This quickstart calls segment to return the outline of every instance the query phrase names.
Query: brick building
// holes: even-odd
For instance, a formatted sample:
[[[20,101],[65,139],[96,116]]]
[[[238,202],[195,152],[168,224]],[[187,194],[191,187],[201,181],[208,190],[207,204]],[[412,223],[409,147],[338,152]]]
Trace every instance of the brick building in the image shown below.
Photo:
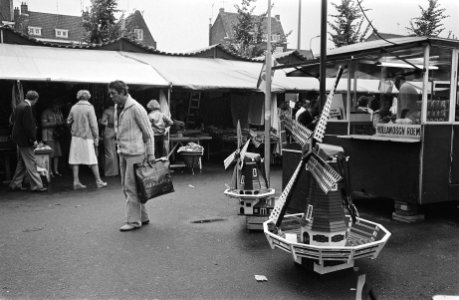
[[[12,26],[16,30],[36,39],[40,41],[56,44],[83,44],[86,36],[86,31],[82,25],[82,16],[76,16],[30,11],[27,3],[23,2],[20,7],[13,7],[13,0],[0,0],[0,10],[1,24]],[[156,49],[156,42],[151,34],[145,21],[140,11],[136,11],[126,18],[122,17],[119,24],[123,35],[127,36],[145,45]]]
[[[233,39],[233,27],[238,21],[238,13],[225,12],[224,8],[220,8],[219,13],[217,17],[212,25],[210,25],[209,34],[209,45],[221,44],[225,44]],[[274,52],[282,52],[286,51],[287,47],[287,38],[284,32],[280,19],[280,15],[276,15],[275,17],[271,17],[271,40],[276,43],[275,47]],[[262,29],[265,34],[265,41],[267,38],[266,34],[268,21],[266,16],[262,23]],[[261,16],[254,16],[256,18],[260,20]]]

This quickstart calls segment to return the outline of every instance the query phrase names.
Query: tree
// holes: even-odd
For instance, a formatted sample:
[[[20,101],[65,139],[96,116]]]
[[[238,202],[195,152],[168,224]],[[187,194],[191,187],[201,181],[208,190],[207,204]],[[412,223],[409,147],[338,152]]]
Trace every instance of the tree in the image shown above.
[[[87,32],[86,41],[90,43],[95,43],[99,44],[119,37],[120,33],[120,29],[116,22],[115,13],[118,12],[117,7],[117,0],[91,0],[91,7],[89,11],[87,10],[82,12],[83,26]]]
[[[231,39],[224,45],[230,50],[242,56],[251,57],[257,57],[265,54],[266,48],[266,41],[267,37],[262,26],[268,22],[267,17],[268,13],[266,12],[260,15],[253,15],[253,12],[256,7],[249,7],[257,0],[242,0],[241,5],[235,5],[238,14],[236,22],[232,26],[233,33]],[[291,32],[290,32],[280,37],[279,41],[272,41],[272,49],[282,45],[282,44]]]
[[[428,8],[426,9],[418,5],[421,11],[421,17],[412,18],[410,22],[410,27],[407,27],[407,30],[417,36],[424,36],[437,37],[445,28],[443,27],[442,20],[450,16],[444,14],[446,9],[439,7],[438,0],[428,0]]]
[[[328,21],[328,23],[334,32],[331,35],[331,40],[335,45],[337,47],[358,43],[364,40],[370,27],[368,23],[362,33],[362,28],[365,19],[358,5],[352,0],[341,0],[341,4],[332,3],[339,14],[331,15],[335,19],[334,23]],[[363,8],[364,12],[370,10]]]
[[[263,15],[259,17],[253,15],[253,12],[256,7],[249,7],[257,0],[242,0],[241,5],[235,5],[238,14],[236,23],[232,25],[233,34],[233,38],[228,42],[227,47],[234,52],[242,56],[251,57],[256,56],[258,51],[254,51],[263,39],[262,21],[266,18]]]

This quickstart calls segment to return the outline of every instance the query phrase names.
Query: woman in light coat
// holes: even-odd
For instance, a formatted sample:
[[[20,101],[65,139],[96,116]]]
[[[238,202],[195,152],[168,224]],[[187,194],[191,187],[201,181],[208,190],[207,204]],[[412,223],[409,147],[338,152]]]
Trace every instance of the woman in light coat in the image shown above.
[[[77,99],[79,100],[71,109],[66,122],[71,126],[71,133],[72,137],[71,141],[69,157],[69,163],[72,167],[73,175],[73,186],[74,190],[86,188],[79,180],[79,165],[88,165],[92,171],[95,179],[97,188],[101,188],[107,186],[107,183],[103,181],[100,177],[96,152],[96,148],[98,147],[99,138],[97,120],[93,105],[89,101],[91,95],[88,90],[80,90],[77,94]]]

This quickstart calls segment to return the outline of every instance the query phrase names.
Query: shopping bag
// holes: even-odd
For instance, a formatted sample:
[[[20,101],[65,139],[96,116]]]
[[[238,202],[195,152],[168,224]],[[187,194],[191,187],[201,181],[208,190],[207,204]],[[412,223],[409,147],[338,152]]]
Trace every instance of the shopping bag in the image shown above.
[[[145,161],[141,163],[134,164],[134,170],[139,200],[141,203],[145,203],[151,199],[174,191],[172,180],[169,169],[169,161],[164,159],[157,159],[152,162]]]

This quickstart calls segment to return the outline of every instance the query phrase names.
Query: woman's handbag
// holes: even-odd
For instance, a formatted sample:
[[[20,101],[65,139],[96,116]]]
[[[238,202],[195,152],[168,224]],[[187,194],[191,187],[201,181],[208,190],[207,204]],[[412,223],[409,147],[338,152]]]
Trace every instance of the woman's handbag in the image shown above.
[[[145,161],[141,163],[134,164],[134,170],[139,200],[142,203],[146,203],[150,199],[169,193],[174,192],[173,185],[169,169],[169,161],[164,159],[157,159],[153,162],[149,162]]]

